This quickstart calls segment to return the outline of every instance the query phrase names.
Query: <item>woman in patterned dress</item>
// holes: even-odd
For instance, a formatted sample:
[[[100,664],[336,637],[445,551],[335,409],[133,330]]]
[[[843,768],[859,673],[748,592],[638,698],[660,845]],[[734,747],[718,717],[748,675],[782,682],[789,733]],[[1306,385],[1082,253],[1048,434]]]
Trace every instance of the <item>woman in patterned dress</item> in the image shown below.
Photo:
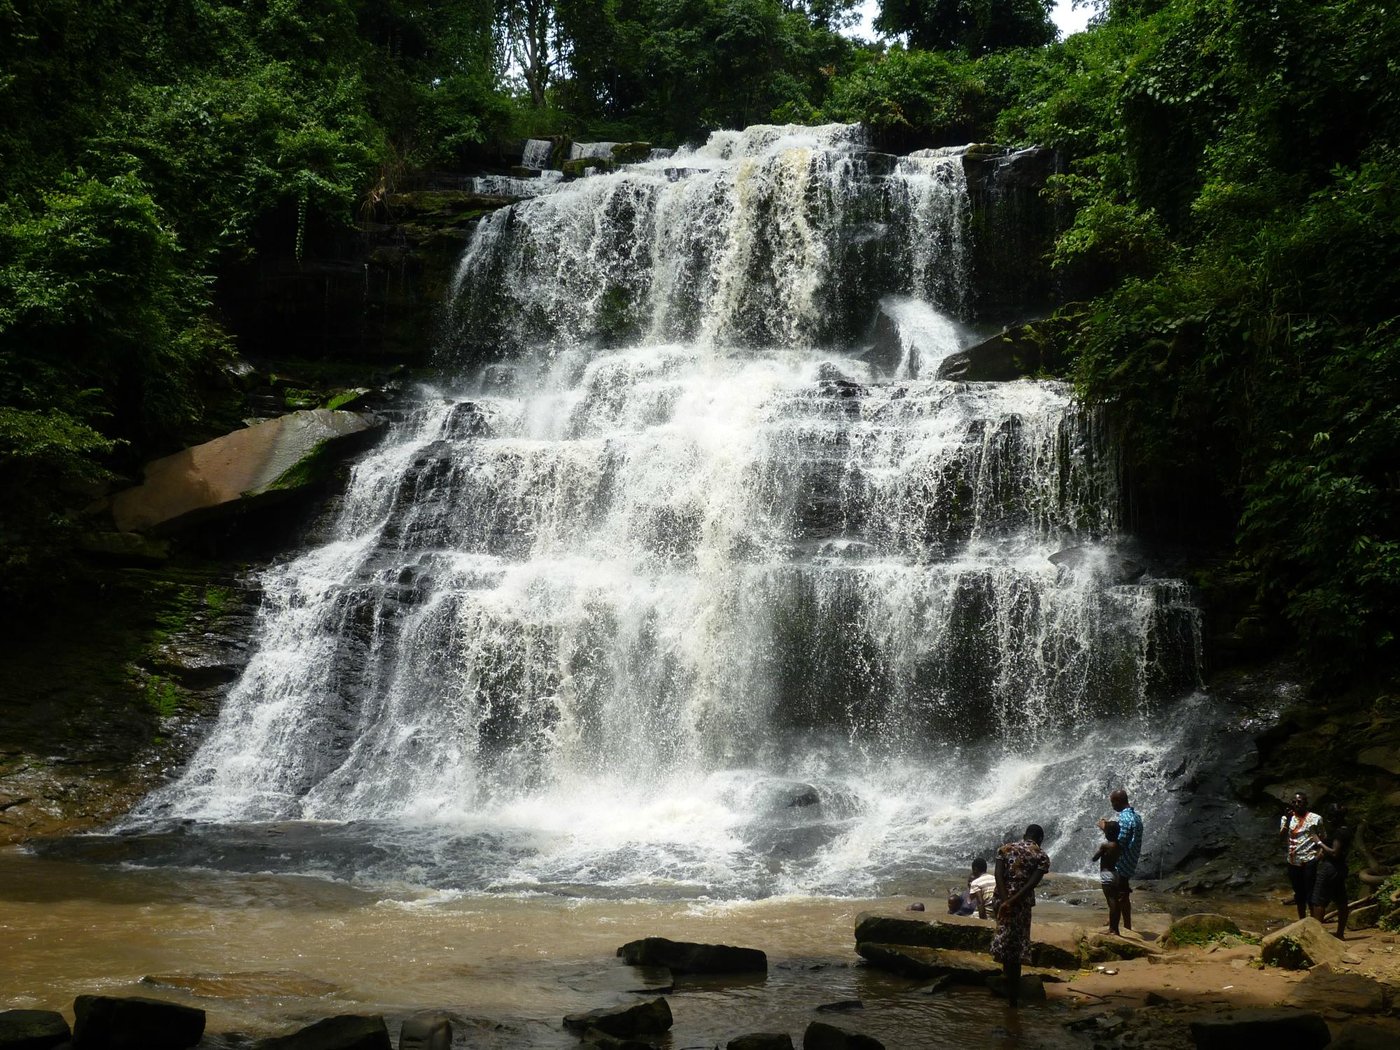
[[[1034,903],[1034,890],[1050,867],[1050,858],[1041,848],[1043,830],[1039,825],[1031,824],[1026,828],[1023,840],[1005,844],[998,849],[995,872],[997,888],[996,897],[1003,902],[997,912],[996,928],[991,947],[992,958],[1002,964],[1008,1000],[1012,1008],[1018,1005],[1022,964],[1030,961],[1032,907]]]

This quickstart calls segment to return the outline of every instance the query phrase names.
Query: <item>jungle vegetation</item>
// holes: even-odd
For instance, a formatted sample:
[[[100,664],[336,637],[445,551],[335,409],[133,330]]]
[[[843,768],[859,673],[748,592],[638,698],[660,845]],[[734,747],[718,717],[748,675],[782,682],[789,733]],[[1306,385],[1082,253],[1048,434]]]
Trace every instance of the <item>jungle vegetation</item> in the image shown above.
[[[66,566],[74,512],[94,484],[203,434],[222,364],[236,348],[219,309],[220,276],[262,252],[303,252],[320,231],[349,228],[414,170],[472,170],[499,140],[547,134],[672,144],[752,121],[861,121],[910,145],[978,141],[1055,147],[1064,167],[1052,187],[1064,224],[1050,261],[1063,294],[1054,331],[1083,395],[1106,406],[1123,437],[1132,511],[1141,529],[1210,551],[1204,585],[1267,645],[1296,646],[1320,669],[1344,676],[1393,662],[1400,614],[1400,183],[1400,11],[1386,0],[1086,0],[1096,13],[1089,31],[1056,42],[1048,0],[884,0],[876,25],[893,39],[867,43],[842,34],[855,15],[845,0],[0,0],[0,590],[20,602]]]

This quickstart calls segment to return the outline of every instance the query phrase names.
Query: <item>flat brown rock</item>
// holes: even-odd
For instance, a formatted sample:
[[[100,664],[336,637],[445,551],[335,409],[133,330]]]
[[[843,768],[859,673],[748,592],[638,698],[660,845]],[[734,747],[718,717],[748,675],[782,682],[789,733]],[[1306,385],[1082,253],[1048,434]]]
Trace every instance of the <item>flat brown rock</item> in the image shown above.
[[[114,494],[111,505],[114,522],[121,533],[171,529],[183,521],[210,516],[255,498],[292,490],[306,483],[299,469],[330,444],[379,426],[379,419],[359,413],[318,409],[296,412],[250,426],[146,464],[143,484]]]

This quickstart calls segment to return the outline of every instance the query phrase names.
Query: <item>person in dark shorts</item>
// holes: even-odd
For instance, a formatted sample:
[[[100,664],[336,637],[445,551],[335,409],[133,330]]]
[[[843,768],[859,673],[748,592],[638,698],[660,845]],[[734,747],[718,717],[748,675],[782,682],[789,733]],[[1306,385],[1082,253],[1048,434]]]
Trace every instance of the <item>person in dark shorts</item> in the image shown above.
[[[1131,880],[1134,876],[1139,861],[1143,838],[1143,823],[1140,816],[1131,805],[1126,790],[1119,788],[1110,792],[1109,801],[1116,814],[1120,829],[1118,841],[1120,853],[1115,869],[1118,879],[1120,918],[1121,928],[1132,930],[1131,892]],[[1101,818],[1096,824],[1101,830],[1105,827],[1107,820]]]
[[[1325,819],[1326,834],[1318,841],[1319,858],[1316,877],[1310,900],[1311,915],[1322,923],[1329,904],[1337,905],[1337,928],[1335,936],[1344,940],[1349,910],[1347,889],[1348,859],[1353,833],[1346,820],[1346,807],[1340,803],[1328,807]]]
[[[1318,845],[1323,834],[1322,817],[1310,810],[1307,795],[1299,790],[1293,797],[1280,821],[1279,835],[1287,838],[1287,858],[1289,879],[1294,892],[1294,899],[1299,920],[1307,916],[1316,877],[1320,852]]]
[[[1091,861],[1098,861],[1100,866],[1099,875],[1101,886],[1107,901],[1109,914],[1109,932],[1116,936],[1120,935],[1121,899],[1123,895],[1120,887],[1121,881],[1115,870],[1121,854],[1121,848],[1119,844],[1120,824],[1115,820],[1106,820],[1103,825],[1105,839],[1091,858]]]

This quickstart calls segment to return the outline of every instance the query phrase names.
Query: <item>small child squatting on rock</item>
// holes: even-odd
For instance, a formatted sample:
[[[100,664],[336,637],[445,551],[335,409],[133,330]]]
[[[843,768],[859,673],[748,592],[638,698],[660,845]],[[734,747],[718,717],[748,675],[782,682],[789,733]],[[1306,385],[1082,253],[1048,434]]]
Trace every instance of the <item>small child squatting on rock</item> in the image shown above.
[[[1120,935],[1121,895],[1119,880],[1115,869],[1121,854],[1121,848],[1118,842],[1120,831],[1119,821],[1109,820],[1103,826],[1105,841],[1101,843],[1091,859],[1100,862],[1099,879],[1108,904],[1109,916],[1109,932],[1115,936]]]

